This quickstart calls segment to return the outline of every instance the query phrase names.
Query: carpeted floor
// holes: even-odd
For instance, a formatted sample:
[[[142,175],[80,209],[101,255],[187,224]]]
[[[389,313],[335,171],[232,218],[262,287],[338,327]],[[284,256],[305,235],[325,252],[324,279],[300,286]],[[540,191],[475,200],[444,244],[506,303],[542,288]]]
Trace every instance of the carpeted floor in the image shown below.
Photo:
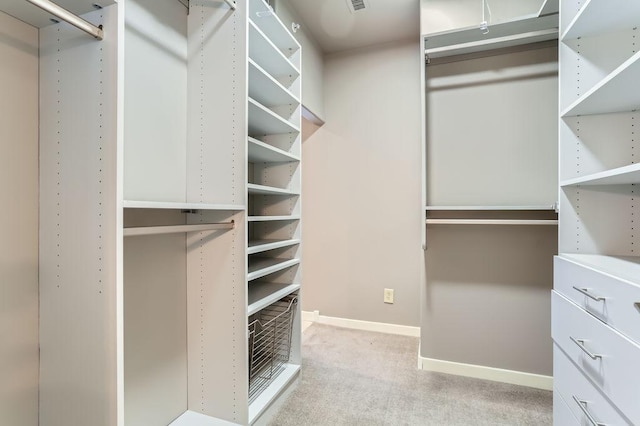
[[[474,425],[552,425],[552,392],[524,387],[417,370],[418,338],[338,328],[314,323],[303,333],[303,366],[300,382],[271,423],[275,426],[350,425]]]

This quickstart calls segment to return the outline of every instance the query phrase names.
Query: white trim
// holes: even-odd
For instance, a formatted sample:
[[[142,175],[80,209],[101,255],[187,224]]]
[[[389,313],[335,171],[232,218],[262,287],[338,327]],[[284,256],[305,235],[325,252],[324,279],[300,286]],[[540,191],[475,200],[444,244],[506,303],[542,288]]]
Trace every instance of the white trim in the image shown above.
[[[423,370],[450,374],[494,381],[524,386],[551,391],[553,388],[553,377],[523,372],[469,364],[460,363],[434,359],[418,357],[418,368]]]
[[[302,311],[302,320],[305,321],[317,322],[323,324],[346,328],[384,333],[409,336],[414,337],[420,337],[420,328],[416,327],[393,324],[365,321],[319,315],[319,311],[315,311],[311,312],[307,311]]]

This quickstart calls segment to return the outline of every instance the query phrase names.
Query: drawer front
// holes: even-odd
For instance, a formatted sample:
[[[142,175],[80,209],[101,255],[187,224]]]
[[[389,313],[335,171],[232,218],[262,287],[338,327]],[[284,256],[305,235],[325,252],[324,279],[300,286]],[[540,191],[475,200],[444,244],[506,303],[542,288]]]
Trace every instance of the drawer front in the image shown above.
[[[626,416],[640,425],[640,347],[559,294],[554,291],[552,297],[552,335],[554,340],[574,363]]]
[[[560,426],[580,426],[580,424],[574,416],[571,411],[568,404],[564,400],[557,389],[554,389],[553,396],[553,424]]]
[[[640,287],[623,280],[608,275],[566,259],[556,256],[554,260],[554,289],[590,313],[640,345],[640,307],[635,303],[640,303]],[[573,287],[580,289],[597,298],[602,296],[603,300],[594,300]]]
[[[634,423],[628,420],[595,388],[567,357],[559,347],[554,344],[554,387],[567,404],[571,412],[581,425],[591,425],[588,415],[597,422],[610,426],[634,425]],[[564,426],[564,423],[553,423],[558,426]]]

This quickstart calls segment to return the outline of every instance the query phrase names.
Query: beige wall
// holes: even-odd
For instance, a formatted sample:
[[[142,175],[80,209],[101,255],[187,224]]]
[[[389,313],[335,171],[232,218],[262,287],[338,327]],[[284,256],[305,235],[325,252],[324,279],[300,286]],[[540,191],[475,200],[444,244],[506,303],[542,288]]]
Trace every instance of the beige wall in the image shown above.
[[[38,425],[38,193],[38,30],[0,12],[0,111],[0,199],[4,200],[0,214],[0,424],[16,426]]]
[[[309,33],[302,21],[293,9],[287,0],[277,0],[276,5],[277,14],[283,22],[287,28],[291,30],[291,23],[294,22],[301,25],[300,29],[293,34],[302,47],[302,103],[305,108],[322,120],[325,120],[325,109],[323,95],[324,73],[324,59],[322,50]]]
[[[303,146],[303,212],[304,264],[303,311],[319,310],[321,315],[413,326],[418,326],[421,258],[421,176],[420,54],[419,41],[395,43],[325,57],[325,80],[324,84],[326,124],[318,129],[306,128]],[[383,288],[395,288],[395,304],[383,304]]]

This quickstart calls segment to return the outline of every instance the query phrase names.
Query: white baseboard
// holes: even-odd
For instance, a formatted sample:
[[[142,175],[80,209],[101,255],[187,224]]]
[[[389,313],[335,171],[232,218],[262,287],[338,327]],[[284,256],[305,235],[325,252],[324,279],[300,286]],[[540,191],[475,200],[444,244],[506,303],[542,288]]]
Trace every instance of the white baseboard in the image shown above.
[[[423,370],[450,374],[494,381],[524,386],[546,390],[553,390],[553,377],[523,372],[502,369],[476,365],[419,357],[418,360],[418,367]]]
[[[420,337],[420,328],[416,327],[393,324],[365,321],[341,318],[319,315],[319,311],[302,311],[302,320],[340,327],[391,334],[401,335],[415,337]]]

